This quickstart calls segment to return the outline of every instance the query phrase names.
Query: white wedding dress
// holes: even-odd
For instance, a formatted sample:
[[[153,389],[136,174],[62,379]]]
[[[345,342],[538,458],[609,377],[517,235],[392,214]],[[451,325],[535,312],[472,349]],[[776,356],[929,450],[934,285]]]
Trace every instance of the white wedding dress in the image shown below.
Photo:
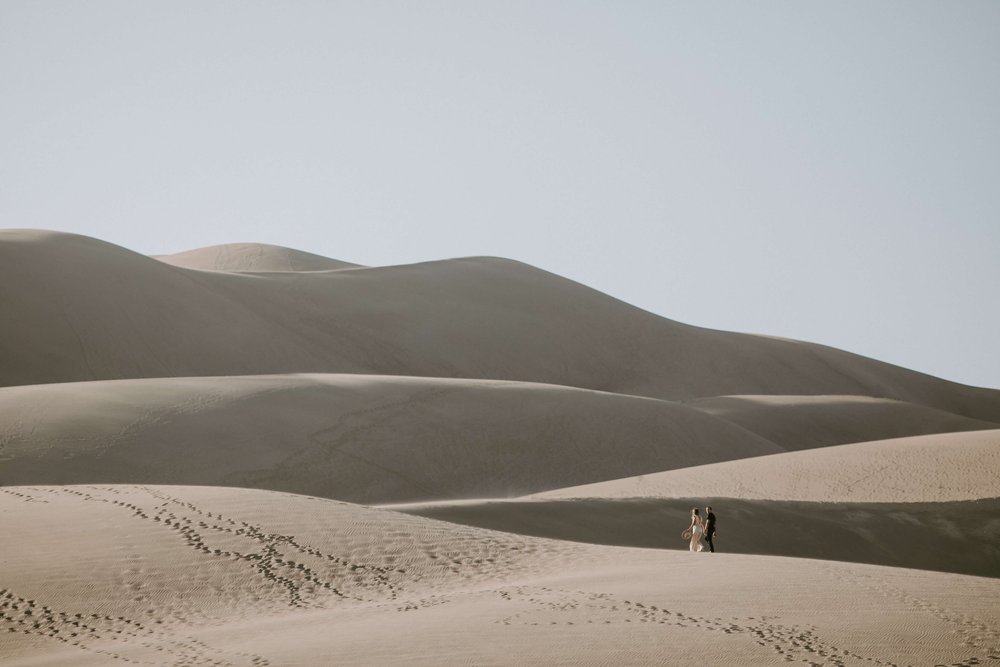
[[[704,530],[700,522],[695,522],[694,526],[691,529],[691,536],[689,548],[690,552],[703,552],[704,546],[701,541]]]

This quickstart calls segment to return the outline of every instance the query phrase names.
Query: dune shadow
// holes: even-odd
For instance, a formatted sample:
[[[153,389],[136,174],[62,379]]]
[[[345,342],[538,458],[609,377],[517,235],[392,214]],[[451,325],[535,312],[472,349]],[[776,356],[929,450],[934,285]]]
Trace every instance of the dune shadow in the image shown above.
[[[723,499],[709,499],[719,519],[716,547],[719,552],[773,555],[866,563],[1000,578],[1000,498],[973,501],[930,503],[832,503]],[[706,500],[654,498],[614,499],[588,498],[546,501],[485,501],[481,503],[419,505],[400,509],[405,512],[452,522],[528,535],[599,544],[652,548],[687,549],[687,542],[680,538],[693,506],[705,507]]]

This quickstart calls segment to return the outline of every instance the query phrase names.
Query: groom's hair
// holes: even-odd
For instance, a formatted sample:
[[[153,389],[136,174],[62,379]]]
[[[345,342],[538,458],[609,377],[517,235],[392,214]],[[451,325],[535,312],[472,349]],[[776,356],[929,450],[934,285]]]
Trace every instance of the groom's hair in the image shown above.
[[[710,506],[705,507],[706,511],[710,512],[712,511],[712,507]]]

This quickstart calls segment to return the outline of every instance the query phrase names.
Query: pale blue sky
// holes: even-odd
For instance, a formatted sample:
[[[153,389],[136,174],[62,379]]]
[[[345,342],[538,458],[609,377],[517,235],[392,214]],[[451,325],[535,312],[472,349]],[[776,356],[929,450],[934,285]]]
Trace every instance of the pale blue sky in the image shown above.
[[[693,324],[817,341],[965,383],[1000,387],[1000,28],[1000,2],[551,2],[300,2],[3,1],[0,10],[0,226],[49,228],[92,235],[146,253],[165,253],[218,243],[254,240],[291,246],[358,263],[381,265],[481,254],[511,257],[565,275],[656,313]]]

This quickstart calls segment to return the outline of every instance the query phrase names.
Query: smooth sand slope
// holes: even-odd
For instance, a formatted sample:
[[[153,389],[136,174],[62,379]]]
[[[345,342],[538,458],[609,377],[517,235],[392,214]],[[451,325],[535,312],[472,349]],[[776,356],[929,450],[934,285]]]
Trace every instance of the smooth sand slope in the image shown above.
[[[830,665],[993,664],[1000,660],[1000,580],[821,561],[590,546],[493,532],[313,498],[266,492],[215,488],[118,486],[112,487],[0,488],[0,533],[5,536],[4,565],[0,575],[0,657],[5,665],[211,664],[232,665],[399,664],[590,664],[765,665],[799,662]]]
[[[505,497],[624,476],[778,452],[780,448],[737,426],[686,407],[658,400],[549,385],[495,381],[348,375],[292,375],[102,381],[0,388],[0,483],[9,484],[127,483],[215,484],[289,491],[365,503],[493,496]]]
[[[169,255],[156,256],[155,259],[176,266],[191,269],[236,272],[289,272],[335,270],[358,267],[358,265],[314,254],[273,245],[257,243],[234,243],[207,247]]]
[[[721,396],[687,401],[685,405],[732,422],[758,434],[788,450],[804,449],[849,443],[937,433],[996,429],[1000,428],[1000,423],[971,419],[929,407],[888,399],[859,396]]]
[[[819,345],[703,329],[664,319],[552,274],[513,261],[490,258],[469,258],[403,266],[332,271],[250,274],[182,269],[88,237],[37,231],[0,232],[0,299],[6,310],[0,326],[0,384],[11,385],[99,379],[309,372],[337,372],[533,381],[671,399],[743,394],[835,394],[884,396],[989,421],[1000,421],[1000,392],[963,386]]]
[[[854,444],[744,459],[545,492],[535,496],[541,498],[624,498],[643,497],[764,499],[821,502],[941,502],[1000,497],[1000,430],[932,435]]]

